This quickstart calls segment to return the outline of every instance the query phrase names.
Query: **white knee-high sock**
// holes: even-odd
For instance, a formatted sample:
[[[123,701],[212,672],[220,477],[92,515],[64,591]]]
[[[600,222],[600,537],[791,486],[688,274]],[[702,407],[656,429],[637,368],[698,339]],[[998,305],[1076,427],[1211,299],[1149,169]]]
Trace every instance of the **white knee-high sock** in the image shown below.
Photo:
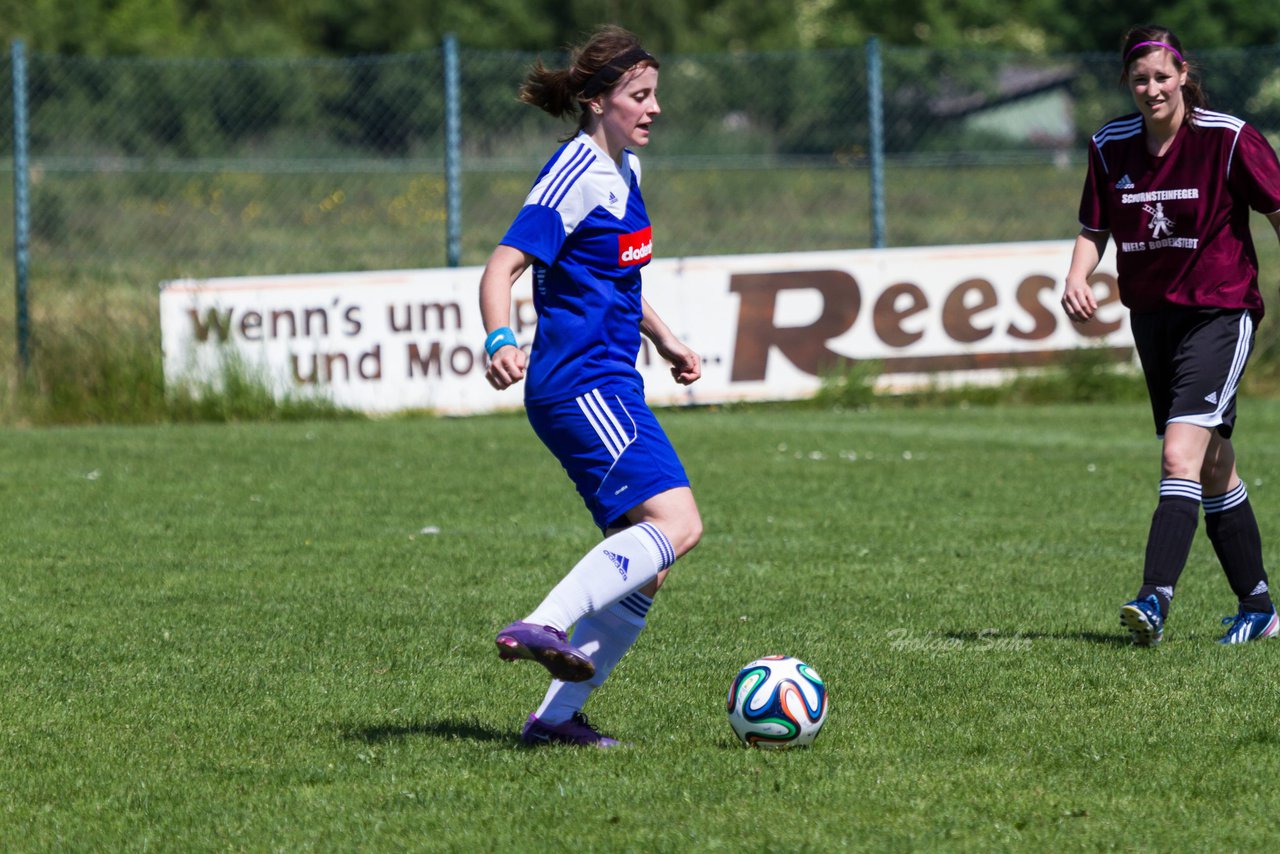
[[[659,571],[670,566],[675,561],[675,552],[666,536],[651,523],[639,523],[612,535],[601,542],[579,561],[527,618],[525,622],[551,626],[565,632],[585,615],[602,611],[655,579]]]
[[[595,674],[591,679],[581,682],[566,682],[554,679],[535,715],[538,719],[549,725],[559,724],[571,718],[574,713],[582,710],[592,692],[601,685],[633,644],[646,624],[646,616],[653,600],[636,591],[609,608],[583,617],[575,628],[572,639],[575,646],[589,656],[595,665]]]

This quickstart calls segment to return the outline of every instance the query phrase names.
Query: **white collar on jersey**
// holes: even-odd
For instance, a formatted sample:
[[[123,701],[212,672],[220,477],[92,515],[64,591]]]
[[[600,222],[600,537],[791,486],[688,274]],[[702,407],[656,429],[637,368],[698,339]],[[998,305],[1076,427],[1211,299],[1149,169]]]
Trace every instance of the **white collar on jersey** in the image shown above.
[[[604,149],[590,136],[584,131],[580,131],[574,139],[586,145],[599,154],[603,162],[613,164],[625,182],[629,186],[632,170],[632,166],[636,159],[633,153],[628,149],[623,149],[621,163],[616,163]]]

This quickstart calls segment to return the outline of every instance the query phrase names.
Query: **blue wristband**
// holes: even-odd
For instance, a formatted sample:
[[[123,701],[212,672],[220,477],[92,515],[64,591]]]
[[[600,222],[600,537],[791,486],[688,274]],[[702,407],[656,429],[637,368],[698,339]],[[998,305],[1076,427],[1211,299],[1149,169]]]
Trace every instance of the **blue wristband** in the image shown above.
[[[494,331],[487,336],[484,346],[487,354],[491,357],[501,348],[508,345],[514,346],[518,346],[516,338],[512,329],[505,326]]]

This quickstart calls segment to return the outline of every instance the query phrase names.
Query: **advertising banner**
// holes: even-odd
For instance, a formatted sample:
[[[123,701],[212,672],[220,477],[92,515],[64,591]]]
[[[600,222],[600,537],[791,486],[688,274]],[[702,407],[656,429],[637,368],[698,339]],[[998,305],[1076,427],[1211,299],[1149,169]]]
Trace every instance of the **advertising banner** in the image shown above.
[[[1004,376],[1009,370],[1052,364],[1066,350],[1087,346],[1105,348],[1118,359],[1132,358],[1127,312],[1119,305],[1114,270],[1106,258],[1092,279],[1101,307],[1090,324],[1072,324],[1058,306],[1073,242],[1053,242],[660,259],[644,268],[644,296],[675,333],[703,356],[704,377],[689,388],[677,386],[647,343],[638,360],[650,402],[661,404],[797,399],[814,395],[824,377],[844,363],[874,360],[884,389],[906,389],[926,383],[979,382]],[[473,414],[521,406],[521,386],[497,393],[484,380],[483,328],[478,305],[479,267],[181,280],[162,284],[160,306],[166,383],[215,388],[228,369],[245,372],[268,385],[277,396],[323,395],[339,406],[375,413],[426,409],[444,414]],[[527,274],[516,286],[511,324],[522,346],[530,346],[537,326]]]

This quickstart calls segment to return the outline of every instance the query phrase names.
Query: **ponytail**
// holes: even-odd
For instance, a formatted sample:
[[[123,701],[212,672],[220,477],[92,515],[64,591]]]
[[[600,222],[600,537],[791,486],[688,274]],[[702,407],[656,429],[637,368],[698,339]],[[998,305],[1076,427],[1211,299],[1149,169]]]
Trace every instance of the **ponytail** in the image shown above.
[[[561,69],[547,68],[540,59],[531,67],[519,91],[518,97],[521,102],[535,106],[559,118],[578,116],[579,130],[586,125],[588,118],[586,103],[593,98],[610,91],[629,68],[643,64],[659,67],[658,61],[641,47],[638,37],[621,27],[609,25],[599,28],[586,43],[570,48],[570,65]]]
[[[574,114],[580,110],[580,105],[574,95],[572,68],[560,69],[549,69],[538,59],[530,69],[519,91],[519,101],[535,106],[558,118]]]

